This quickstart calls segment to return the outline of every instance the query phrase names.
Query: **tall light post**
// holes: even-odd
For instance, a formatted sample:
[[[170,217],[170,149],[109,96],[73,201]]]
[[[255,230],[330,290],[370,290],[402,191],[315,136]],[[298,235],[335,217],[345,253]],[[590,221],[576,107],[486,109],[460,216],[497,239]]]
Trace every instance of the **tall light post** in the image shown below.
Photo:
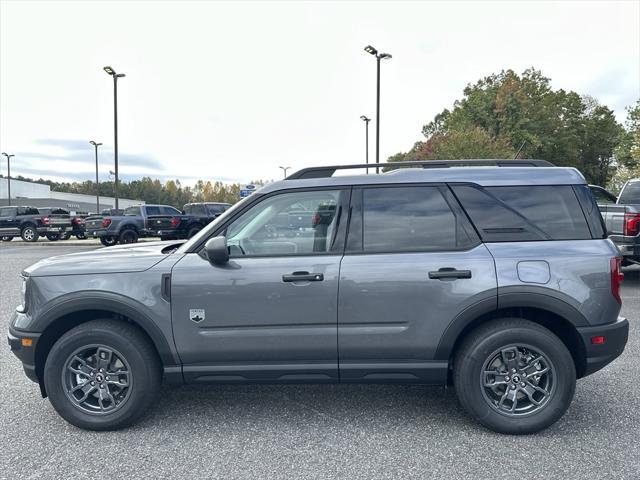
[[[291,167],[287,166],[289,167],[284,167],[280,166],[279,168],[283,170],[284,177],[286,180],[286,176],[287,170],[291,168]]]
[[[7,158],[7,178],[8,198],[8,204],[10,207],[11,203],[10,182],[11,179],[10,174],[10,159],[16,155],[12,154],[8,154],[4,152],[1,154]]]
[[[102,145],[102,143],[97,143],[91,139],[89,143],[93,145],[95,149],[95,155],[96,177],[96,214],[99,214],[100,210],[99,198],[100,194],[99,182],[98,165],[98,147]]]
[[[365,122],[365,152],[366,164],[370,163],[369,162],[369,149],[368,132],[369,122],[372,120],[364,115],[363,114],[360,118],[360,119]],[[368,167],[366,171],[368,175]]]
[[[114,91],[114,152],[115,174],[114,188],[115,208],[118,209],[118,127],[117,104],[117,82],[118,78],[126,77],[123,73],[117,74],[113,68],[109,66],[104,66],[104,71],[108,74],[113,77]]]
[[[376,106],[376,164],[379,164],[379,150],[380,128],[380,64],[381,60],[386,59],[391,59],[393,55],[386,53],[379,53],[377,49],[370,45],[368,45],[363,49],[368,53],[376,57],[377,65],[377,83]],[[379,173],[379,169],[380,168],[376,167],[376,173]]]

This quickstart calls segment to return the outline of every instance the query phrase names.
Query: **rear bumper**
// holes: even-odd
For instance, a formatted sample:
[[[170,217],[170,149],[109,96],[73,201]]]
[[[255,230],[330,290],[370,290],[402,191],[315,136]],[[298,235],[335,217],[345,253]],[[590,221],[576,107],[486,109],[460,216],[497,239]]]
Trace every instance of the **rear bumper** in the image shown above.
[[[614,242],[624,257],[640,260],[640,235],[634,237],[630,236],[616,235],[611,235],[609,238]]]
[[[584,346],[586,355],[585,362],[585,369],[582,376],[589,375],[601,369],[610,363],[623,353],[628,339],[629,323],[627,319],[619,316],[617,321],[613,323],[591,327],[582,327],[577,329]],[[592,344],[592,338],[602,336],[606,339],[603,344]]]

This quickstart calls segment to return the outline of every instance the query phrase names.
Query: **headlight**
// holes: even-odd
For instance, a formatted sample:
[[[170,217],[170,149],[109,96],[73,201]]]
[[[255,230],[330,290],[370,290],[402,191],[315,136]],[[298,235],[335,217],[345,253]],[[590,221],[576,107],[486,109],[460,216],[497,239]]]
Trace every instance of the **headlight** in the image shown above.
[[[18,312],[19,311],[23,313],[26,312],[27,308],[27,287],[28,277],[21,275],[22,280],[21,289],[21,304],[18,308]]]

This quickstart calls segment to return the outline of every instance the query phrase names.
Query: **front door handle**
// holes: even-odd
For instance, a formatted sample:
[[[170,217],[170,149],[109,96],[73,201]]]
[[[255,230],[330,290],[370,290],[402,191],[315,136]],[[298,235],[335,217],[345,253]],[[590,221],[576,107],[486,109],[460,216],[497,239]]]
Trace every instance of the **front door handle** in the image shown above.
[[[323,281],[325,276],[321,273],[310,273],[306,271],[297,271],[290,274],[286,274],[281,277],[284,282],[317,281]]]
[[[441,280],[452,279],[467,279],[472,277],[472,274],[470,270],[458,270],[454,268],[441,268],[437,271],[429,271],[428,275],[430,279],[437,279]]]

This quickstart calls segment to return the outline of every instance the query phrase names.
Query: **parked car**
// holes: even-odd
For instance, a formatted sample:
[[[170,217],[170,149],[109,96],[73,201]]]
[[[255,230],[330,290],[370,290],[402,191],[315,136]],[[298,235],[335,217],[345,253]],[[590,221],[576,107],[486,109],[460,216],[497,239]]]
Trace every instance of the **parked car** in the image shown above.
[[[64,419],[79,427],[96,430],[120,429],[138,420],[159,396],[161,381],[180,384],[293,382],[346,383],[412,383],[444,385],[452,381],[462,406],[475,420],[495,431],[512,434],[534,433],[562,417],[572,401],[577,380],[599,370],[624,352],[630,323],[620,316],[620,253],[606,235],[596,203],[582,175],[574,168],[536,168],[551,165],[541,161],[493,161],[471,162],[494,167],[458,167],[456,161],[397,163],[398,171],[376,175],[332,176],[335,171],[366,165],[307,168],[266,186],[234,206],[190,240],[129,245],[51,258],[32,265],[23,272],[23,297],[10,322],[9,342],[25,371]],[[313,234],[290,237],[274,228],[280,214],[299,204],[316,213],[306,217]]]
[[[65,232],[66,228],[66,223],[42,214],[37,208],[29,206],[9,206],[5,207],[0,207],[0,238],[4,241],[9,241],[16,237],[20,237],[27,242],[34,242],[38,240],[40,236],[59,235]]]
[[[623,256],[623,263],[628,264],[640,262],[640,179],[631,179],[623,187],[618,198],[600,186],[591,185],[589,186],[597,202],[605,223],[609,238],[616,244]]]
[[[225,203],[203,202],[205,203],[192,203],[184,205],[182,214],[178,215],[169,215],[154,217],[153,226],[157,234],[162,240],[191,238],[213,220],[219,216],[231,206],[231,204]]]
[[[181,215],[180,211],[173,207],[165,205],[140,205],[126,208],[121,215],[106,215],[92,216],[85,219],[85,228],[87,236],[100,239],[101,243],[106,246],[111,246],[117,243],[125,244],[130,243],[136,243],[140,237],[156,236],[156,231],[153,224],[152,216]]]

